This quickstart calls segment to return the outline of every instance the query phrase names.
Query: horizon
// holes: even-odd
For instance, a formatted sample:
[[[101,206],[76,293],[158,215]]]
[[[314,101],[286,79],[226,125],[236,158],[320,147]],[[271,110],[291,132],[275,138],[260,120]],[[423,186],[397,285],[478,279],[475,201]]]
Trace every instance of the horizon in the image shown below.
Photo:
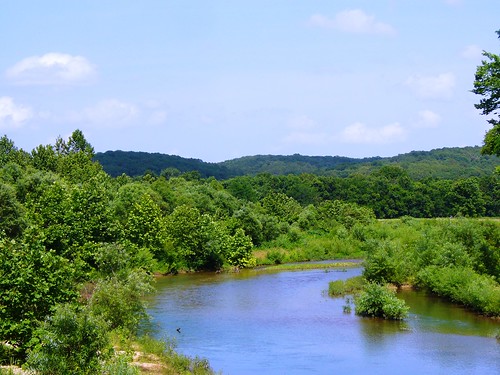
[[[399,0],[342,0],[334,2],[323,0],[291,0],[230,2],[226,0],[180,2],[169,0],[163,2],[124,0],[74,2],[17,0],[3,3],[0,18],[0,33],[4,36],[4,52],[0,57],[0,134],[6,134],[20,149],[31,150],[41,144],[54,144],[58,136],[67,139],[75,129],[80,129],[97,152],[120,150],[166,154],[216,163],[252,155],[333,155],[359,159],[374,157],[391,157],[416,151],[481,145],[489,124],[474,106],[481,99],[472,93],[475,71],[483,59],[482,51],[498,53],[500,45],[497,35],[500,4],[497,0],[422,0],[416,3]]]
[[[198,158],[158,152],[151,152],[136,150],[123,150],[119,149],[115,150],[97,151],[94,154],[103,154],[107,152],[142,153],[163,155],[180,157],[186,159],[198,160],[205,163],[218,164],[233,160],[251,157],[267,156],[276,157],[282,156],[287,157],[296,155],[306,157],[336,157],[354,159],[359,160],[380,158],[381,159],[392,158],[417,152],[421,152],[430,153],[430,152],[448,149],[481,148],[481,145],[476,145],[474,146],[460,146],[440,147],[427,150],[414,150],[394,155],[384,156],[351,157],[343,155],[310,155],[297,153],[291,154],[259,154],[245,155],[220,161],[210,162]],[[484,157],[497,157],[494,155],[480,155]]]

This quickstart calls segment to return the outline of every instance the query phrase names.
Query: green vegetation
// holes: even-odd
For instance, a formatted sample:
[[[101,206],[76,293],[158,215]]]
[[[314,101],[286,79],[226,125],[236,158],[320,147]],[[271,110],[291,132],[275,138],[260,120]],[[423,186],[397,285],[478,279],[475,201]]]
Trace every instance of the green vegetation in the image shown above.
[[[483,96],[479,103],[474,106],[481,110],[483,115],[495,115],[496,117],[491,118],[487,121],[492,127],[486,134],[484,138],[484,145],[482,149],[482,154],[487,154],[500,156],[500,119],[499,115],[500,103],[499,99],[500,95],[500,56],[489,52],[483,52],[483,55],[489,60],[484,60],[481,65],[477,68],[475,76],[474,88],[471,92]],[[500,30],[495,31],[500,39]]]
[[[377,171],[384,166],[402,167],[411,178],[416,180],[429,179],[453,179],[475,177],[486,177],[490,175],[498,163],[498,158],[493,156],[481,155],[481,147],[464,147],[462,148],[446,148],[427,151],[413,151],[409,153],[386,158],[376,157],[359,159],[337,156],[306,156],[297,154],[291,155],[265,155],[247,156],[218,163],[207,163],[197,159],[188,159],[177,156],[154,153],[118,151],[110,151],[95,154],[95,158],[107,173],[114,177],[124,174],[135,177],[147,174],[168,178],[182,176],[186,178],[203,178],[214,177],[218,180],[241,176],[255,176],[260,174],[283,175],[290,175],[313,174],[319,176],[344,177],[352,177],[356,175],[366,176]]]
[[[279,265],[277,269],[302,269],[316,265],[289,265],[285,263],[313,260],[365,258],[364,278],[369,282],[357,300],[357,313],[398,319],[404,316],[404,311],[386,290],[372,285],[413,284],[487,315],[499,316],[500,222],[492,219],[471,219],[480,216],[500,216],[500,176],[416,180],[399,166],[387,165],[366,174],[357,174],[346,178],[308,174],[279,176],[268,174],[235,177],[220,181],[194,173],[149,173],[135,177],[124,175],[112,178],[94,159],[94,150],[78,129],[66,140],[58,139],[55,145],[41,145],[29,153],[19,149],[5,136],[0,139],[0,311],[0,364],[21,364],[40,373],[136,373],[145,360],[159,371],[211,373],[206,361],[181,357],[168,341],[161,343],[141,334],[141,328],[147,321],[145,298],[152,290],[153,275],[206,270],[232,270],[259,265]],[[332,286],[331,293],[351,293],[359,288],[359,281]],[[381,299],[385,302],[375,311],[370,301]],[[320,266],[346,267],[349,263]],[[418,219],[426,217],[448,217],[444,219]]]
[[[328,292],[329,296],[334,297],[338,297],[348,295],[353,295],[357,294],[362,290],[366,283],[365,279],[361,275],[356,277],[350,278],[346,280],[338,280],[330,282]]]
[[[355,295],[356,312],[365,315],[384,316],[388,314],[379,306],[372,305],[373,297],[378,295],[387,298],[386,294],[372,286],[363,288],[364,279],[370,285],[384,286],[390,284],[399,287],[406,285],[424,289],[449,300],[463,305],[484,315],[496,317],[500,316],[500,223],[496,220],[476,220],[463,218],[451,219],[418,219],[406,217],[396,220],[379,221],[364,227],[364,240],[357,245],[363,247],[365,261],[362,279],[332,282],[329,286],[329,295],[333,297],[348,295]],[[371,306],[374,310],[367,309],[367,305]],[[366,295],[367,288],[371,294]],[[360,298],[360,291],[364,297]],[[392,310],[395,305],[390,304]],[[362,307],[358,306],[363,301]]]
[[[355,311],[357,315],[372,317],[379,317],[392,320],[400,320],[406,317],[409,309],[404,302],[396,297],[395,292],[389,289],[385,286],[374,283],[369,283],[364,288],[362,292],[356,297],[355,302],[356,306]]]
[[[353,262],[336,262],[332,263],[314,263],[282,264],[261,268],[258,270],[282,271],[286,270],[293,271],[319,269],[327,270],[332,269],[343,269],[351,267],[356,267],[360,264]]]

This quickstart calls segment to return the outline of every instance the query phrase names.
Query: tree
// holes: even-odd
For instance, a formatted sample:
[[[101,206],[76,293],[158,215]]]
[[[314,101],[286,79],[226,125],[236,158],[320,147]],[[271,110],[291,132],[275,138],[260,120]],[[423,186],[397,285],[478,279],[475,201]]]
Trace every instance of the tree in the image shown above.
[[[23,356],[37,324],[48,316],[53,306],[59,303],[72,302],[78,297],[74,277],[73,265],[66,259],[58,255],[53,251],[47,250],[33,232],[32,235],[26,235],[23,244],[6,240],[0,240],[0,342],[7,341],[14,343],[17,351],[16,356]]]
[[[499,116],[500,102],[500,56],[495,54],[484,51],[483,54],[488,60],[483,60],[481,65],[477,67],[475,78],[473,93],[483,96],[479,103],[474,106],[481,110],[483,115],[492,115],[498,117],[489,119],[488,122],[493,126],[486,134],[484,140],[484,145],[482,149],[482,153],[500,156],[500,120]],[[496,32],[500,39],[500,29]]]

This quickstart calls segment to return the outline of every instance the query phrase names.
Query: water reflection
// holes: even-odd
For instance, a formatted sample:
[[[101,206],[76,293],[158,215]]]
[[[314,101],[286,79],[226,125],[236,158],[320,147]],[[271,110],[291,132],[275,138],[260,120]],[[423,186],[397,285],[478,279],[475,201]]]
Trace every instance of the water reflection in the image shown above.
[[[407,300],[411,307],[411,316],[406,323],[361,318],[343,312],[344,299],[331,299],[324,294],[330,281],[352,277],[361,273],[361,268],[339,272],[315,270],[272,273],[252,270],[233,274],[209,274],[181,275],[158,280],[158,291],[150,311],[160,328],[159,336],[167,335],[176,338],[179,351],[191,356],[206,357],[216,370],[222,370],[224,374],[317,374],[346,373],[396,374],[447,373],[451,372],[466,373],[496,374],[500,363],[500,346],[491,335],[500,325],[488,320],[477,319],[474,315],[463,311],[455,311],[455,307],[430,300],[424,295],[405,294],[400,297]],[[466,336],[457,334],[465,326]],[[181,327],[181,333],[176,332],[176,327]]]

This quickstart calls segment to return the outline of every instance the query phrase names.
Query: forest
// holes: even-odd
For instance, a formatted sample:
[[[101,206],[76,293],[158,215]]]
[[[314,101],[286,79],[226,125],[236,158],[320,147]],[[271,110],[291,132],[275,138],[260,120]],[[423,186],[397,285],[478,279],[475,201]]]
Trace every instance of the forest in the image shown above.
[[[149,336],[141,331],[147,317],[144,298],[151,290],[154,276],[204,270],[223,272],[259,265],[318,259],[365,258],[365,279],[376,284],[416,285],[489,316],[500,316],[500,223],[494,217],[500,216],[500,176],[494,173],[454,178],[412,177],[408,168],[391,163],[343,177],[311,173],[289,174],[256,173],[225,178],[205,177],[197,170],[181,171],[168,167],[158,173],[147,171],[134,177],[123,173],[112,177],[95,158],[94,150],[79,129],[67,139],[59,138],[54,145],[41,145],[29,152],[19,149],[6,135],[0,139],[0,364],[20,364],[41,374],[68,373],[135,373],[130,353],[137,351],[137,345],[151,347]],[[177,367],[172,371],[212,372],[205,361],[178,356],[172,347],[166,344],[158,351]]]
[[[375,157],[358,159],[338,156],[306,156],[298,154],[290,155],[263,155],[247,156],[218,163],[208,163],[198,159],[191,159],[173,155],[155,153],[124,151],[108,151],[96,154],[94,159],[99,162],[107,173],[114,177],[124,174],[134,177],[149,173],[157,175],[163,174],[173,176],[192,171],[197,171],[202,178],[214,177],[219,180],[238,176],[268,173],[273,175],[304,174],[312,174],[326,176],[347,177],[357,174],[366,175],[374,172],[384,166],[394,166],[403,168],[411,178],[420,180],[427,178],[454,179],[468,177],[480,177],[489,176],[498,164],[499,160],[495,155],[481,155],[481,147],[475,147],[449,148],[437,149],[429,151],[416,151],[392,157]]]

